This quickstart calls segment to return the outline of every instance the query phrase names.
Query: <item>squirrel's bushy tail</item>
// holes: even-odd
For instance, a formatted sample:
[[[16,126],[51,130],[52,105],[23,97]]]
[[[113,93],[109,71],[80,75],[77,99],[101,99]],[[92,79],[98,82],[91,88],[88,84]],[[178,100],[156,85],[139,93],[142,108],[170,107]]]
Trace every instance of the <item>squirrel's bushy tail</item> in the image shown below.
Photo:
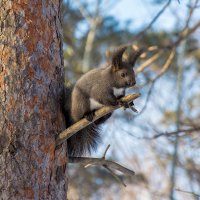
[[[68,156],[75,157],[79,157],[88,152],[89,153],[91,153],[92,150],[96,150],[96,149],[98,145],[101,141],[100,132],[100,125],[104,123],[111,115],[113,113],[110,113],[101,118],[97,120],[93,123],[83,129],[79,131],[74,135],[67,140],[68,154]]]
[[[81,156],[86,153],[91,153],[91,151],[96,149],[98,144],[100,141],[100,139],[99,126],[94,123],[79,131],[74,135],[67,140],[68,154],[68,156],[77,157]]]

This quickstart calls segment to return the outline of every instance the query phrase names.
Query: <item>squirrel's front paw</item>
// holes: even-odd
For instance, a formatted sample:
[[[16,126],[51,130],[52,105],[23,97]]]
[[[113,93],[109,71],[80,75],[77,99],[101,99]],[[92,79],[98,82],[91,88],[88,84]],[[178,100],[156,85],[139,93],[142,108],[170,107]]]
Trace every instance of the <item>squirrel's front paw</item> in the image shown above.
[[[84,115],[84,116],[87,120],[91,122],[91,120],[92,122],[95,114],[94,110],[93,112],[92,110],[91,112]]]
[[[118,103],[118,105],[122,106],[126,109],[127,108],[129,108],[129,103],[125,102],[119,100]]]
[[[127,102],[118,101],[118,103],[119,105],[124,107],[124,110],[128,108],[130,108],[134,105],[133,101],[129,103]]]

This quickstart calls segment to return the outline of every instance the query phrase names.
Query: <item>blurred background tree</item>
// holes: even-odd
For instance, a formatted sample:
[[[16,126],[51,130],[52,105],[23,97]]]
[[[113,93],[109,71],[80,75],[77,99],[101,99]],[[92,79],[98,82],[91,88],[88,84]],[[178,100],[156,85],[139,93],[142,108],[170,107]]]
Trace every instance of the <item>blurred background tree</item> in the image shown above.
[[[171,1],[156,0],[134,1],[95,0],[75,1],[65,0],[63,4],[64,20],[64,36],[65,84],[73,83],[85,72],[106,62],[106,54],[116,46],[121,44],[132,43],[140,47],[157,46],[158,51],[150,51],[138,62],[137,73],[137,86],[128,92],[141,92],[141,96],[135,103],[140,113],[136,115],[130,111],[118,110],[102,128],[102,135],[103,141],[98,151],[91,156],[101,156],[107,145],[111,143],[111,149],[108,153],[108,157],[114,159],[136,171],[135,178],[124,177],[127,187],[123,188],[106,170],[96,167],[84,168],[80,165],[70,165],[70,181],[68,198],[72,200],[81,199],[99,199],[148,200],[152,199],[165,200],[200,199],[200,193],[200,88],[200,51],[199,47],[200,21],[200,4],[199,0]],[[173,48],[176,56],[169,60]]]

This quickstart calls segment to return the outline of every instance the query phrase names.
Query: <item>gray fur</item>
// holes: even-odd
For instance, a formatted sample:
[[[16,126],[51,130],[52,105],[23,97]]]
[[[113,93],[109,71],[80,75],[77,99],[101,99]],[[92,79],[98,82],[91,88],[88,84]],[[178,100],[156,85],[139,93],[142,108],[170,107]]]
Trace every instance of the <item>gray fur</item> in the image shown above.
[[[122,47],[117,50],[113,55],[111,64],[108,64],[107,67],[94,69],[88,72],[81,77],[77,82],[74,87],[72,91],[71,98],[71,110],[70,112],[72,123],[74,123],[78,121],[85,116],[101,106],[106,105],[116,105],[120,102],[118,99],[125,95],[125,89],[133,86],[136,82],[132,64],[127,61],[126,62],[122,60],[122,56],[127,47]],[[110,116],[109,114],[101,119],[85,128],[77,133],[75,135],[68,139],[68,152],[70,156],[80,156],[87,152],[91,152],[91,149],[95,149],[100,138],[98,125],[102,123],[107,120]],[[123,89],[120,94],[116,93],[116,89]]]
[[[72,106],[71,115],[74,121],[77,121],[84,117],[84,113],[85,114],[91,111],[90,108],[90,100],[91,98],[96,101],[103,105],[116,105],[117,103],[117,98],[114,94],[114,89],[112,88],[126,88],[134,85],[135,83],[135,77],[133,69],[124,63],[125,68],[120,68],[120,69],[116,71],[112,71],[112,66],[109,66],[105,68],[94,69],[90,71],[81,77],[77,82],[73,90],[72,95]],[[128,73],[127,77],[123,78],[121,77],[121,73]]]

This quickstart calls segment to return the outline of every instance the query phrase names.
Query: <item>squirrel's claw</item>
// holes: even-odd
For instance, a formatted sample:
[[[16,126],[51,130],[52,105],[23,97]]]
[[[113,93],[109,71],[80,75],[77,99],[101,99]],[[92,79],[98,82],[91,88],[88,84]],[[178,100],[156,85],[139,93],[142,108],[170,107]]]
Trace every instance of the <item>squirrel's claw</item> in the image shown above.
[[[96,112],[92,111],[91,112],[84,115],[84,116],[88,121],[92,122],[94,117],[95,113]]]
[[[134,112],[138,113],[138,111],[135,107],[131,106],[130,109]]]
[[[118,101],[118,103],[119,105],[124,107],[124,110],[131,107],[133,104],[132,102],[128,103],[129,102]]]
[[[125,108],[129,108],[129,104],[126,102],[120,101],[119,99],[118,104],[118,105],[123,106]]]
[[[133,101],[129,103],[129,108],[134,112],[138,113],[138,111],[134,106],[134,102]]]
[[[134,102],[132,100],[129,104],[129,106],[134,106]]]
[[[118,101],[119,105],[124,107],[124,111],[125,110],[128,108],[129,108],[134,112],[138,113],[137,109],[132,106],[134,106],[134,102],[133,101],[129,103],[120,101],[119,102]]]

